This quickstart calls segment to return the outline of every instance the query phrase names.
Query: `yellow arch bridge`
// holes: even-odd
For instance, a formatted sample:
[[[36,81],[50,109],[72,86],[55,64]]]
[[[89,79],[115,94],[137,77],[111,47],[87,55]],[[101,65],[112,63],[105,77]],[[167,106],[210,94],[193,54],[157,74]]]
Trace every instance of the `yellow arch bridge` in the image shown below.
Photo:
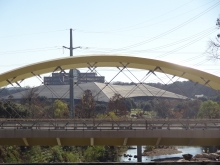
[[[170,120],[116,121],[74,120],[68,120],[58,121],[49,119],[47,120],[0,120],[0,145],[77,145],[185,145],[204,145],[220,145],[220,120]],[[151,72],[161,72],[180,77],[212,88],[216,90],[220,90],[220,77],[201,71],[167,62],[139,57],[119,55],[104,55],[99,55],[71,57],[50,60],[26,66],[0,74],[0,88],[10,84],[16,83],[30,77],[56,71],[60,71],[68,69],[81,68],[111,67],[132,68],[148,70]]]

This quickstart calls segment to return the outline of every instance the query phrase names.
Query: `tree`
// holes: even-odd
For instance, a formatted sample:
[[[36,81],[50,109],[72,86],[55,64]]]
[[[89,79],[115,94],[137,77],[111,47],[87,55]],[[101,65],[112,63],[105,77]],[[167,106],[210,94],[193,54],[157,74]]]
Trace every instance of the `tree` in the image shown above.
[[[35,107],[38,95],[37,90],[39,89],[35,88],[30,88],[26,90],[24,96],[22,98],[22,103],[24,104],[28,104],[28,108],[31,112],[31,115],[33,119],[35,117],[36,109],[35,110],[36,106]]]
[[[152,109],[152,107],[150,103],[148,102],[147,101],[143,107],[143,110],[146,111],[151,111]]]
[[[217,34],[217,36],[214,42],[212,39],[209,43],[209,47],[207,52],[210,54],[211,58],[216,60],[220,60],[220,34]],[[219,17],[216,22],[216,25],[219,29],[220,27],[220,17]]]
[[[210,100],[203,102],[201,105],[197,116],[199,117],[197,118],[211,118],[209,119],[219,118],[220,116],[220,107],[218,103],[211,100]]]
[[[64,102],[60,100],[55,100],[53,105],[54,113],[54,117],[57,118],[65,118],[69,117],[69,112],[67,103]]]
[[[29,117],[29,113],[27,109],[28,108],[24,108],[26,107],[20,104],[12,102],[14,101],[8,100],[10,101],[5,101],[7,102],[0,101],[0,117],[3,118],[25,118]]]
[[[105,150],[104,146],[91,146],[87,148],[84,153],[84,161],[87,162],[97,162],[104,161],[105,159]]]
[[[96,109],[96,113],[98,113],[95,115],[101,114],[106,114],[107,108],[105,104],[96,104],[95,109]]]
[[[182,102],[182,105],[180,105],[183,110],[184,108],[183,117],[184,118],[196,118],[202,102],[198,99],[194,99],[196,100],[184,100],[186,101]]]
[[[95,117],[96,108],[96,104],[93,96],[91,91],[89,90],[85,90],[82,96],[81,100],[75,107],[75,116],[79,118],[91,118]]]
[[[155,105],[155,110],[157,113],[158,117],[163,118],[171,117],[170,116],[171,105],[169,101],[170,100],[164,99],[160,100],[158,100]]]
[[[125,116],[126,116],[128,112],[128,107],[127,109],[126,103],[124,99],[120,94],[116,94],[115,92],[115,94],[112,98],[111,97],[109,102],[108,105],[108,111],[110,112],[114,112],[115,115],[120,117]]]

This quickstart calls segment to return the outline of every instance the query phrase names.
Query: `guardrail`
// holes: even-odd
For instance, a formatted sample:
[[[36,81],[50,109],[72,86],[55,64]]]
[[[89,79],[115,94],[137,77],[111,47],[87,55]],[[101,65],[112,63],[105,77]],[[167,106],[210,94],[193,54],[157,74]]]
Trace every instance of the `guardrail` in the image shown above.
[[[220,120],[200,119],[193,120],[191,119],[143,119],[135,119],[130,120],[126,119],[114,120],[91,119],[71,119],[73,120],[67,119],[45,119],[41,120],[33,119],[0,119],[0,129],[26,129],[31,130],[35,129],[60,130],[113,130],[122,130],[120,131],[127,130],[162,130],[166,129],[171,130],[184,129],[182,130],[201,129],[209,129],[220,130]]]

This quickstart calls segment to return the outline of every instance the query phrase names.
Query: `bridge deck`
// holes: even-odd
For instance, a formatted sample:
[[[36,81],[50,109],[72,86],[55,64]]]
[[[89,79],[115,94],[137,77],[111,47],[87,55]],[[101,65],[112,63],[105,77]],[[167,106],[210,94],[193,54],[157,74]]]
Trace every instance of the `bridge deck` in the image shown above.
[[[144,145],[167,145],[198,146],[202,145],[203,146],[220,145],[220,120],[137,120],[133,121],[93,120],[40,120],[0,120],[0,145],[73,145]]]

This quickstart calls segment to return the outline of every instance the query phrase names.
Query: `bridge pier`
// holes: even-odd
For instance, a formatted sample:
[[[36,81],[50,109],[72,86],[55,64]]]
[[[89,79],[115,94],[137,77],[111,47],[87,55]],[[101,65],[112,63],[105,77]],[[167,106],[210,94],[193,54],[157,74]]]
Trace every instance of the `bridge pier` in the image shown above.
[[[216,152],[218,147],[216,146],[205,146],[207,147],[203,147],[206,153],[215,153]]]
[[[142,146],[138,145],[140,146],[137,146],[137,162],[142,162]]]

